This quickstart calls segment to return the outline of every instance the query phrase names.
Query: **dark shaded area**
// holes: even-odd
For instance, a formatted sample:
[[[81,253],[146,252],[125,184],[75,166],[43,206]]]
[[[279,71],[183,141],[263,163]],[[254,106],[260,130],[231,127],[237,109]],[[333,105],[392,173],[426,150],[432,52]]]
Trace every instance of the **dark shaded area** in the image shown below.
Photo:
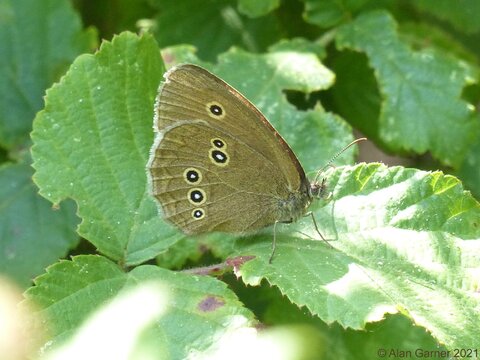
[[[214,296],[208,296],[198,304],[197,308],[201,311],[205,312],[209,312],[214,311],[221,307],[225,305],[225,301],[222,299],[218,297]]]

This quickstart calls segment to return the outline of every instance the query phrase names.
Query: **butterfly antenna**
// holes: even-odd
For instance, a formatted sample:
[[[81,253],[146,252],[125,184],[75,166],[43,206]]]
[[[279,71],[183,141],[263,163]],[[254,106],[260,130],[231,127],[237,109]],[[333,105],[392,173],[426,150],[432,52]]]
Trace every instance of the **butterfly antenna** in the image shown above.
[[[314,184],[318,184],[318,180],[323,172],[324,172],[326,168],[330,167],[335,159],[336,159],[344,152],[352,146],[357,143],[361,141],[365,141],[368,139],[364,137],[365,138],[359,138],[353,141],[346,146],[332,157],[327,163],[327,164],[322,167],[317,173],[315,177],[313,182]]]

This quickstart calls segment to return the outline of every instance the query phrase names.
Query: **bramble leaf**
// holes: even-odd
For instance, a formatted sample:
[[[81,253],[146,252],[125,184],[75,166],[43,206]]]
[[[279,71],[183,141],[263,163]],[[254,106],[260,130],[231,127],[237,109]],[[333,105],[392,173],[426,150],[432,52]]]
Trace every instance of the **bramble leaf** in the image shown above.
[[[189,44],[195,46],[198,50],[201,57],[210,61],[215,60],[218,54],[227,50],[233,46],[240,46],[252,52],[260,51],[280,38],[281,34],[279,19],[268,14],[259,18],[252,18],[242,15],[237,9],[237,0],[206,0],[200,2],[196,0],[184,0],[180,2],[175,0],[149,0],[152,6],[159,10],[159,14],[156,20],[158,24],[155,36],[161,48],[174,45]],[[239,4],[241,10],[248,12],[250,16],[254,13],[262,12],[272,8],[276,0],[268,0],[271,4],[266,8],[262,7],[267,1],[256,2],[257,6],[246,8],[246,2]]]
[[[459,167],[465,156],[479,126],[475,119],[472,105],[460,99],[462,88],[473,81],[473,70],[464,63],[435,51],[425,51],[412,52],[398,37],[394,20],[385,11],[366,13],[351,23],[339,28],[336,40],[338,49],[350,49],[365,52],[375,73],[383,99],[378,126],[378,135],[383,143],[392,151],[399,152],[406,151],[421,154],[430,151],[434,157],[449,166]]]
[[[262,16],[272,11],[280,6],[280,0],[265,0],[261,1],[251,0],[238,0],[238,7],[240,12],[248,16],[253,18]]]
[[[37,190],[31,181],[32,170],[28,165],[18,164],[7,164],[0,167],[0,274],[9,276],[22,286],[30,285],[34,277],[43,272],[45,267],[66,254],[68,250],[76,245],[79,239],[75,231],[79,219],[74,216],[75,210],[74,203],[70,201],[62,202],[59,209],[52,209],[51,204],[37,194]]]
[[[271,248],[272,236],[262,235],[253,239],[237,240],[235,254],[246,256],[254,254],[258,257],[245,263],[238,273],[247,284],[256,285],[263,279],[276,286],[297,306],[304,306],[327,323],[338,322],[344,327],[360,329],[368,322],[379,321],[388,313],[401,312],[410,317],[416,324],[424,327],[441,343],[452,349],[475,347],[477,342],[476,330],[480,319],[477,311],[480,301],[475,295],[480,287],[478,276],[480,269],[480,205],[469,193],[465,192],[457,179],[439,172],[432,173],[399,167],[389,168],[376,164],[362,164],[333,170],[326,174],[332,199],[325,207],[313,206],[320,231],[333,247],[326,245],[315,231],[310,217],[296,225],[277,227],[277,249],[272,264],[268,264]]]
[[[83,52],[91,51],[96,45],[96,33],[92,30],[82,30],[80,19],[69,3],[61,0],[46,0],[42,1],[28,0],[3,0],[0,4],[0,80],[0,137],[0,146],[7,148],[23,145],[28,141],[28,136],[31,129],[31,124],[36,112],[42,108],[44,91],[48,87],[61,76],[76,56]]]
[[[140,333],[137,345],[143,350],[152,349],[158,358],[182,359],[192,352],[200,352],[216,346],[218,340],[232,332],[255,325],[252,313],[242,306],[235,295],[223,282],[211,277],[177,273],[154,266],[146,265],[139,266],[128,273],[123,272],[117,265],[102,256],[76,256],[70,261],[63,261],[48,267],[47,272],[36,280],[36,286],[29,289],[25,294],[26,300],[23,305],[36,309],[41,320],[31,325],[49,333],[50,337],[45,349],[50,351],[62,345],[73,336],[90,316],[103,305],[110,303],[118,295],[126,294],[141,286],[160,285],[161,297],[166,300],[165,308],[149,320],[152,324]],[[136,320],[134,314],[144,318],[143,311],[154,306],[148,298],[144,298],[144,304],[140,301],[129,305],[129,314],[103,319],[110,320],[110,324],[101,324],[109,331],[98,333],[99,338],[105,337],[104,343],[112,343],[106,340],[120,332],[127,333],[135,330]],[[99,328],[91,327],[89,333],[97,334]]]
[[[411,3],[418,8],[437,17],[437,18],[448,21],[458,29],[468,33],[474,33],[480,31],[480,24],[477,16],[480,12],[480,4],[478,1],[460,0],[453,3],[448,0],[413,0]]]
[[[91,242],[105,255],[128,264],[135,264],[151,258],[183,236],[161,221],[147,187],[145,168],[153,138],[152,124],[154,100],[163,70],[156,43],[151,36],[138,37],[130,33],[125,33],[113,39],[113,43],[104,43],[97,54],[79,56],[62,80],[47,92],[45,109],[39,113],[34,123],[32,155],[36,171],[34,178],[40,189],[40,193],[52,202],[57,203],[66,198],[72,198],[77,202],[79,215],[83,220],[79,227],[79,234]]]

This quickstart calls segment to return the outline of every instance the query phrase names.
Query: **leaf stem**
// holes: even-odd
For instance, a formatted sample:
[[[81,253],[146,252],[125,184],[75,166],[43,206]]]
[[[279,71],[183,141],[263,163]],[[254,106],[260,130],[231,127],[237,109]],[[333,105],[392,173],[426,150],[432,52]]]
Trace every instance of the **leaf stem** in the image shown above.
[[[218,276],[223,274],[233,268],[234,273],[238,273],[237,272],[243,264],[255,258],[255,256],[236,256],[238,257],[228,258],[223,262],[218,264],[216,264],[203,267],[198,267],[190,269],[183,270],[180,272],[187,273],[197,275],[209,275]]]

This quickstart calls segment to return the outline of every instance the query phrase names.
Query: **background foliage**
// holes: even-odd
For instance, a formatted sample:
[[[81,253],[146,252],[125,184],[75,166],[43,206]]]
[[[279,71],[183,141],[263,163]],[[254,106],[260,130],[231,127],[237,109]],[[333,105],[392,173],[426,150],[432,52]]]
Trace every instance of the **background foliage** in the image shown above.
[[[231,0],[140,0],[132,1],[0,0],[0,313],[6,314],[0,328],[12,336],[0,343],[0,352],[18,360],[28,351],[33,358],[140,358],[179,359],[186,358],[369,359],[411,351],[416,357],[445,358],[440,351],[467,358],[480,356],[480,203],[480,132],[479,117],[480,1],[380,0]],[[331,198],[310,206],[321,230],[333,247],[319,240],[310,218],[279,227],[277,255],[269,265],[272,229],[240,237],[217,233],[189,239],[161,219],[147,189],[145,168],[153,138],[152,126],[153,104],[165,68],[184,62],[199,63],[232,84],[257,105],[292,147],[310,176],[352,139],[362,134],[392,159],[377,151],[361,150],[360,157],[396,164],[355,163],[356,149],[345,151],[325,173]],[[18,334],[13,331],[16,321],[26,330]],[[17,308],[18,292],[24,291],[22,304]],[[24,346],[18,348],[18,336],[25,336]]]

